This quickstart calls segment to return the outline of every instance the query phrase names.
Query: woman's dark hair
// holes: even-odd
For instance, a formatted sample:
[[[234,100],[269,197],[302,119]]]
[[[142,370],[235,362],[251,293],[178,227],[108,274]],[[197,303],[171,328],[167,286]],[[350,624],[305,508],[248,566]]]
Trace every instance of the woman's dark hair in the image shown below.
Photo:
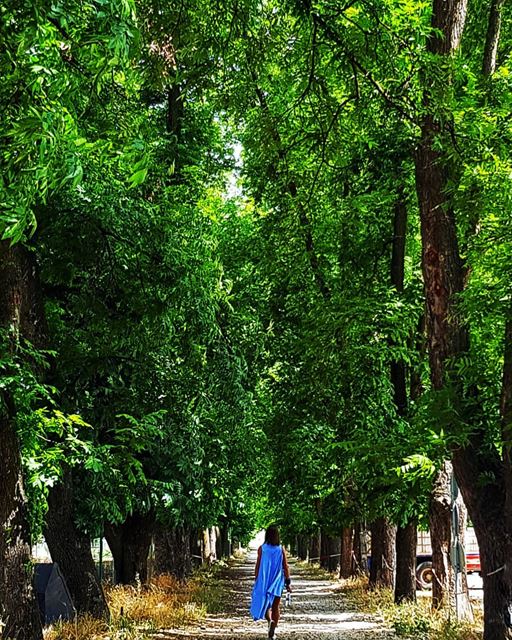
[[[272,545],[279,545],[280,541],[279,528],[275,525],[271,525],[266,529],[265,534],[265,543]]]

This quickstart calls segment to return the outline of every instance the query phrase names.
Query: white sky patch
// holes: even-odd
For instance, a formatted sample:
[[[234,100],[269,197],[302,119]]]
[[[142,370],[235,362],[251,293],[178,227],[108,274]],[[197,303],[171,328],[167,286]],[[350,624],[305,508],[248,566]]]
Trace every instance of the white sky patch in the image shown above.
[[[242,155],[242,144],[236,141],[233,145],[233,154],[235,161],[234,169],[229,173],[226,188],[226,196],[230,199],[242,197],[243,190],[242,190],[240,182],[241,172],[243,164]]]

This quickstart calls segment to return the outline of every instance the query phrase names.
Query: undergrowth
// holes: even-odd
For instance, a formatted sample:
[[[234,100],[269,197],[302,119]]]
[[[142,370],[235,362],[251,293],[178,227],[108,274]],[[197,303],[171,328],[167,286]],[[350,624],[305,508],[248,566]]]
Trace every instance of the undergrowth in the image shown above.
[[[482,640],[481,612],[479,607],[474,607],[475,623],[449,619],[444,611],[432,611],[430,598],[419,598],[416,603],[405,603],[401,605],[396,605],[393,600],[393,593],[389,590],[368,590],[366,579],[345,581],[344,590],[354,607],[361,611],[365,611],[380,615],[387,624],[393,628],[398,637],[419,640]]]
[[[203,619],[207,612],[219,611],[220,601],[220,592],[214,581],[216,569],[199,572],[185,584],[168,575],[156,576],[148,585],[122,586],[110,587],[105,590],[111,616],[109,623],[87,616],[80,616],[75,622],[59,622],[47,628],[44,635],[45,640],[144,640],[150,637],[151,633],[161,629],[183,627]]]

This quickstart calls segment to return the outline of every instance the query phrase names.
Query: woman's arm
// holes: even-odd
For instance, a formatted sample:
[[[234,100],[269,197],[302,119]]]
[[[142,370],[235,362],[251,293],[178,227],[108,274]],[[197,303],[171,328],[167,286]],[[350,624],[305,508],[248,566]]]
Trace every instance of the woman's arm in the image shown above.
[[[261,547],[261,545],[258,549],[257,555],[257,559],[255,569],[255,580],[256,580],[258,576],[261,559],[261,553],[262,555]]]
[[[283,570],[284,572],[286,589],[291,592],[290,581],[290,573],[285,550],[283,546],[282,550],[283,554]]]

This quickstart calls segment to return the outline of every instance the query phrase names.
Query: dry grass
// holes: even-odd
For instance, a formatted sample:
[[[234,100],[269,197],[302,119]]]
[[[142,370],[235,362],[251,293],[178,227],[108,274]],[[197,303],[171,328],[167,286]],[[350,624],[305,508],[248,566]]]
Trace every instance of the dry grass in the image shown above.
[[[88,615],[83,615],[75,622],[58,622],[54,625],[52,625],[45,630],[44,636],[45,640],[96,640],[114,636],[109,635],[109,626],[106,622],[93,618]]]
[[[118,586],[107,589],[106,594],[111,614],[110,624],[83,615],[75,623],[59,623],[47,629],[45,633],[45,640],[141,640],[147,637],[149,631],[160,629],[182,627],[201,619],[206,615],[207,605],[204,601],[208,591],[205,579],[200,577],[183,584],[169,575],[155,577],[148,586]]]
[[[338,578],[336,573],[330,572],[322,567],[316,563],[311,563],[307,561],[300,561],[300,560],[296,562],[296,566],[307,573],[308,575],[319,579],[336,581]]]
[[[156,576],[147,587],[113,587],[107,593],[110,609],[114,617],[118,615],[138,624],[149,624],[154,628],[168,628],[185,626],[204,617],[206,611],[205,607],[198,603],[196,595],[198,588],[195,580],[185,583],[181,583],[169,575]]]
[[[398,636],[418,640],[482,640],[482,624],[481,605],[474,606],[475,622],[471,623],[448,619],[444,611],[432,611],[430,598],[419,598],[417,603],[406,603],[399,606],[394,604],[392,591],[386,589],[368,590],[366,577],[353,580],[347,580],[344,585],[344,590],[355,608],[359,610],[378,614],[393,628]]]

